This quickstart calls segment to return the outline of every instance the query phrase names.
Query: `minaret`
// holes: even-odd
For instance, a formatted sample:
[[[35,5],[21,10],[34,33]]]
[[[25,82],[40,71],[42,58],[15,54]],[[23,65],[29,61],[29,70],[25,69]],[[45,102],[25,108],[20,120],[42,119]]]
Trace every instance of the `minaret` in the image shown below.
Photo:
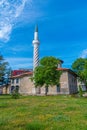
[[[40,43],[38,37],[38,26],[36,26],[35,29],[34,35],[34,39],[32,43],[33,43],[34,48],[33,55],[33,71],[35,68],[36,67],[39,65],[39,45]]]

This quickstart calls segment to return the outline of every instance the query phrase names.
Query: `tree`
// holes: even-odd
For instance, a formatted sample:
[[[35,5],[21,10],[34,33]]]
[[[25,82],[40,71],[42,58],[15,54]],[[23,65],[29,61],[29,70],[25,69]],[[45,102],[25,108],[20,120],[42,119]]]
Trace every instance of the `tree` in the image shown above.
[[[4,83],[6,85],[7,84],[8,76],[8,75],[10,71],[9,70],[9,66],[8,62],[5,61],[2,55],[0,55],[0,85],[2,86]]]
[[[83,97],[83,93],[81,85],[79,85],[79,96],[82,97]]]
[[[74,72],[75,71],[79,77],[79,79],[82,83],[83,81],[86,87],[87,90],[87,59],[85,58],[79,58],[72,64],[72,68]]]
[[[57,70],[58,65],[59,61],[59,60],[54,57],[50,56],[51,57],[45,57],[40,60],[40,65],[39,66],[35,68],[34,73],[33,80],[36,87],[42,87],[44,85],[47,89],[49,86],[58,85],[59,85],[59,81],[61,73],[61,72]],[[46,94],[47,96],[47,93]]]

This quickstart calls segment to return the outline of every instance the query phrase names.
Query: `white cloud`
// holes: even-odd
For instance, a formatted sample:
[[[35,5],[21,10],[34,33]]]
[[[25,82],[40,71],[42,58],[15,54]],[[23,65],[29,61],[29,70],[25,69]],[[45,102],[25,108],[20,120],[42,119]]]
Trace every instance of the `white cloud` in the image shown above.
[[[7,42],[9,40],[10,36],[11,33],[14,26],[15,23],[16,25],[17,19],[21,14],[22,13],[24,8],[27,1],[30,2],[32,1],[30,0],[11,0],[13,1],[5,0],[0,0],[0,40]]]
[[[5,25],[1,27],[0,34],[0,39],[6,41],[10,40],[9,39],[9,36],[12,30],[12,26],[9,24],[5,24]]]
[[[35,0],[0,0],[0,41],[4,41],[5,42],[9,41],[11,33],[14,27],[18,27],[23,24],[37,22],[38,20],[42,20],[43,18],[44,16],[45,18],[45,13],[43,9],[49,2],[47,1],[37,0],[33,1]]]
[[[28,51],[28,53],[30,49],[31,51],[31,46],[27,45],[24,46],[20,45],[16,45],[13,47],[9,47],[9,49],[8,50],[16,53],[17,52],[24,51]]]
[[[20,27],[22,23],[22,25],[25,24],[23,25],[27,24],[38,23],[38,21],[42,21],[46,19],[47,17],[47,15],[45,9],[47,5],[49,2],[48,0],[43,1],[45,0],[31,0],[31,2],[28,1],[30,0],[27,0],[26,4],[27,2],[27,5],[25,9],[24,7],[24,11],[23,11],[21,16],[20,19],[18,19],[19,24],[17,24],[19,28],[19,25]]]
[[[12,69],[25,68],[32,68],[33,63],[33,59],[31,58],[26,58],[22,57],[24,58],[21,57],[17,58],[5,58],[6,60],[6,62],[7,60]]]
[[[22,0],[22,4],[17,8],[17,7],[16,5],[16,10],[15,17],[18,17],[21,13],[24,8],[25,4],[27,1],[28,0]]]
[[[84,50],[83,50],[80,56],[82,58],[86,58],[87,56],[87,49],[86,49]]]

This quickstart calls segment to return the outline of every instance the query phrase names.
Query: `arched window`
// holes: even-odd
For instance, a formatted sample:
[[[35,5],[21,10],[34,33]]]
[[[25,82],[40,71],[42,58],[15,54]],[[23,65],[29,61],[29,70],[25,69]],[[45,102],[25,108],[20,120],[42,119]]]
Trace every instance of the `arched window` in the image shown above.
[[[15,87],[16,86],[11,86],[11,93],[14,91]]]

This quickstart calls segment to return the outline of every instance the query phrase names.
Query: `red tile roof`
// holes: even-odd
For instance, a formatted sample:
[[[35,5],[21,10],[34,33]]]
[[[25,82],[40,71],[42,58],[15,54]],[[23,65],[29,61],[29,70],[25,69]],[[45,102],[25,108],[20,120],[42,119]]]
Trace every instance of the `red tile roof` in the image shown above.
[[[34,73],[32,72],[24,72],[26,73],[22,73],[18,75],[14,75],[10,77],[12,78],[17,78],[22,77],[28,75],[32,75]]]
[[[62,71],[66,71],[71,73],[76,76],[78,76],[75,72],[70,69],[66,68],[59,68],[56,70]]]
[[[57,70],[64,71],[62,70],[68,71],[70,69],[66,68],[57,68]]]
[[[15,70],[15,74],[14,72],[12,76],[10,77],[12,78],[17,78],[22,77],[28,75],[33,75],[33,71],[27,72],[23,71]],[[66,71],[71,73],[76,76],[78,75],[70,69],[66,68],[57,68],[57,70],[62,71]],[[20,72],[19,74],[17,73]]]
[[[12,72],[12,76],[15,76],[21,74],[25,72],[24,70],[13,70]]]

